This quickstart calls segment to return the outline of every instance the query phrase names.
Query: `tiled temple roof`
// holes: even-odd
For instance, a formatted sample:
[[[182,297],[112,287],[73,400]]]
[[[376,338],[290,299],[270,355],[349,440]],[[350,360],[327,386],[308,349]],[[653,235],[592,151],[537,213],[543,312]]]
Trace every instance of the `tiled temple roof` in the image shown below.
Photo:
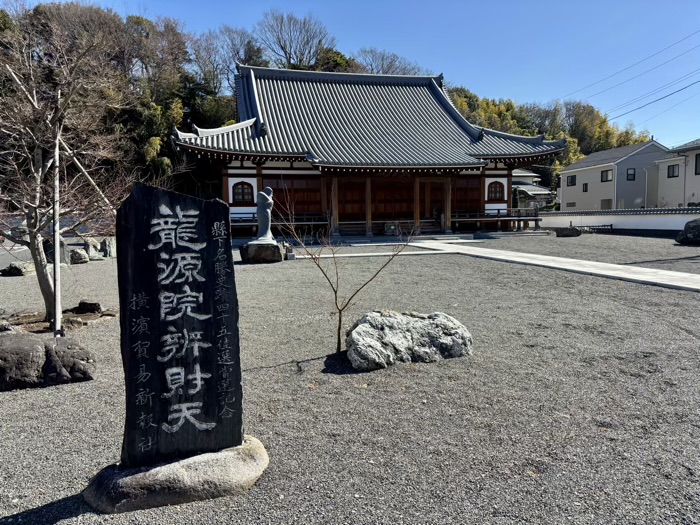
[[[277,158],[304,159],[319,167],[470,169],[483,166],[489,158],[506,160],[551,157],[565,148],[565,140],[547,141],[543,136],[529,137],[508,134],[472,125],[459,114],[445,92],[441,76],[397,76],[312,72],[239,66],[236,89],[239,124],[210,130],[195,128],[194,133],[175,132],[174,139],[179,147],[234,158]]]

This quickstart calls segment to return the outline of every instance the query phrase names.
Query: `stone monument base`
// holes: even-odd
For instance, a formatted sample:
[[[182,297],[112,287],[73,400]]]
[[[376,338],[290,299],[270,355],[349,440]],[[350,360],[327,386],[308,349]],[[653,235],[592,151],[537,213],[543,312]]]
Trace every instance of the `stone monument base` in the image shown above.
[[[212,453],[205,453],[169,463],[132,469],[122,468],[118,465],[110,465],[96,475],[82,494],[86,502],[95,509],[104,513],[118,513],[221,497],[237,494],[251,487],[261,475],[269,463],[269,457],[262,443],[252,436],[245,436],[242,445]]]
[[[283,260],[283,250],[281,245],[277,243],[259,243],[251,242],[239,248],[241,256],[242,262],[254,264],[282,262]]]

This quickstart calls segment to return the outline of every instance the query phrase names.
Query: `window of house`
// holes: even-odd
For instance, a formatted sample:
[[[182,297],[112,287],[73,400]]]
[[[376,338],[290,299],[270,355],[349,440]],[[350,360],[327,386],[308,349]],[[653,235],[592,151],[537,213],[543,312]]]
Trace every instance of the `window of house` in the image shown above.
[[[253,188],[251,184],[246,182],[239,182],[234,185],[232,191],[232,204],[239,206],[251,206],[255,205]]]
[[[679,164],[672,164],[667,167],[667,178],[672,178],[679,177]]]
[[[567,186],[576,186],[576,175],[569,175],[571,176],[567,176]]]
[[[488,185],[488,201],[500,201],[504,200],[504,185],[499,182],[493,182]]]
[[[695,175],[700,175],[700,153],[697,153],[695,156]]]
[[[582,186],[582,192],[588,192],[588,183],[583,183]]]
[[[634,168],[628,168],[627,171],[627,181],[634,181],[636,177],[636,169]]]
[[[567,202],[566,205],[566,207],[574,207],[576,206],[576,202]]]
[[[601,171],[601,182],[607,182],[612,181],[613,177],[612,172],[612,170],[605,170]]]

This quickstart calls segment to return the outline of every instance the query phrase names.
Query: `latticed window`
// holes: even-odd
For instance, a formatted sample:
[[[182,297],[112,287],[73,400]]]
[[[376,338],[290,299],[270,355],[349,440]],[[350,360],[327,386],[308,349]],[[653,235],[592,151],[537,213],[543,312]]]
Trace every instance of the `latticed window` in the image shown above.
[[[233,186],[232,199],[232,204],[237,205],[254,205],[253,189],[252,185],[246,182],[238,182]]]
[[[504,200],[504,185],[499,182],[493,182],[488,185],[488,201],[500,201]]]

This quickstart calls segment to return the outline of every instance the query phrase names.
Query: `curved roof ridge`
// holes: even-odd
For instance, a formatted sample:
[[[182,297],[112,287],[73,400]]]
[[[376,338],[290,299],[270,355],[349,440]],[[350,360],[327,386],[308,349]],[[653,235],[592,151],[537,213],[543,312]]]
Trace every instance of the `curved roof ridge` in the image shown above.
[[[428,84],[431,80],[438,82],[442,85],[443,75],[394,75],[363,73],[345,72],[329,72],[319,71],[297,70],[277,68],[270,68],[237,64],[237,68],[238,74],[243,76],[248,72],[253,73],[256,78],[291,79],[297,79],[309,81],[325,81],[348,82],[356,81],[365,83],[388,84],[397,83],[422,84]]]
[[[243,129],[252,126],[255,122],[257,118],[252,118],[242,122],[216,128],[199,128],[193,124],[194,134],[179,132],[176,128],[177,135],[183,137],[190,135],[193,137],[204,137],[217,135]]]
[[[511,139],[516,139],[523,142],[538,144],[557,145],[566,146],[566,139],[545,140],[545,135],[543,134],[532,136],[528,136],[499,131],[479,126],[480,129],[486,134],[502,138]]]
[[[457,109],[442,84],[438,84],[437,82],[433,82],[432,87],[438,101],[447,111],[452,117],[458,125],[466,131],[470,138],[476,141],[480,140],[480,129],[467,120]]]

